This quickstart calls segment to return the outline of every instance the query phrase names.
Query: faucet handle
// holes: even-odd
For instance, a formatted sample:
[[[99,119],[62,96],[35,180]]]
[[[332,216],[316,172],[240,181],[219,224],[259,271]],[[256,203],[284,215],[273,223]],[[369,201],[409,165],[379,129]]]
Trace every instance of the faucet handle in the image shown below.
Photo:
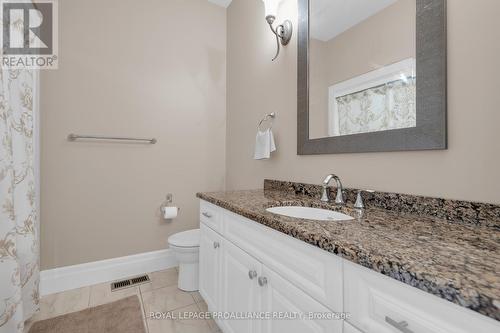
[[[376,191],[372,190],[364,190],[360,189],[362,190],[358,190],[357,197],[356,201],[354,205],[354,208],[359,209],[364,209],[365,207],[363,200],[362,193],[365,192],[369,193],[373,193]]]

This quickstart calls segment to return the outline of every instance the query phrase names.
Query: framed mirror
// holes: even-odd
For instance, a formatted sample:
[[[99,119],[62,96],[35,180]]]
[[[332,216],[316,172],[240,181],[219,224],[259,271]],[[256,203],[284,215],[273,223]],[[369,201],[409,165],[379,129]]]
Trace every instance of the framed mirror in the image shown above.
[[[298,47],[298,155],[443,149],[447,149],[446,116],[446,0],[299,0]]]

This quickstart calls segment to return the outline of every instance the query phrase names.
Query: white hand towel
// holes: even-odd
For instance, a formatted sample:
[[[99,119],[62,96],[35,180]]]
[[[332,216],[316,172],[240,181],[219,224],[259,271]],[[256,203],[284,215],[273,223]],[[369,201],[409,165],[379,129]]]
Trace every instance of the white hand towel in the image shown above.
[[[270,153],[276,150],[275,142],[271,128],[264,131],[258,130],[256,137],[256,139],[254,159],[258,160],[270,158]]]

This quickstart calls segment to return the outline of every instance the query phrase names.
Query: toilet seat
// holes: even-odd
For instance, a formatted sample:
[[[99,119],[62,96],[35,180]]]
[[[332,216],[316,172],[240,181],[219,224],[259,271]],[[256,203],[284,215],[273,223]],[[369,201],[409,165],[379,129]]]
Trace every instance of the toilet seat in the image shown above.
[[[172,246],[179,247],[183,247],[187,248],[192,247],[199,247],[200,239],[200,229],[192,229],[194,230],[190,230],[177,233],[173,235],[168,238],[168,243]]]

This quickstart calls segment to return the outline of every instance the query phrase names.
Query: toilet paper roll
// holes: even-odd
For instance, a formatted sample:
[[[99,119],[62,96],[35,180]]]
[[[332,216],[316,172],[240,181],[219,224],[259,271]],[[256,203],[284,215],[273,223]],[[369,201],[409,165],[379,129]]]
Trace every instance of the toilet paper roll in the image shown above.
[[[163,207],[163,217],[166,219],[172,219],[177,217],[178,213],[178,208],[176,207]]]

